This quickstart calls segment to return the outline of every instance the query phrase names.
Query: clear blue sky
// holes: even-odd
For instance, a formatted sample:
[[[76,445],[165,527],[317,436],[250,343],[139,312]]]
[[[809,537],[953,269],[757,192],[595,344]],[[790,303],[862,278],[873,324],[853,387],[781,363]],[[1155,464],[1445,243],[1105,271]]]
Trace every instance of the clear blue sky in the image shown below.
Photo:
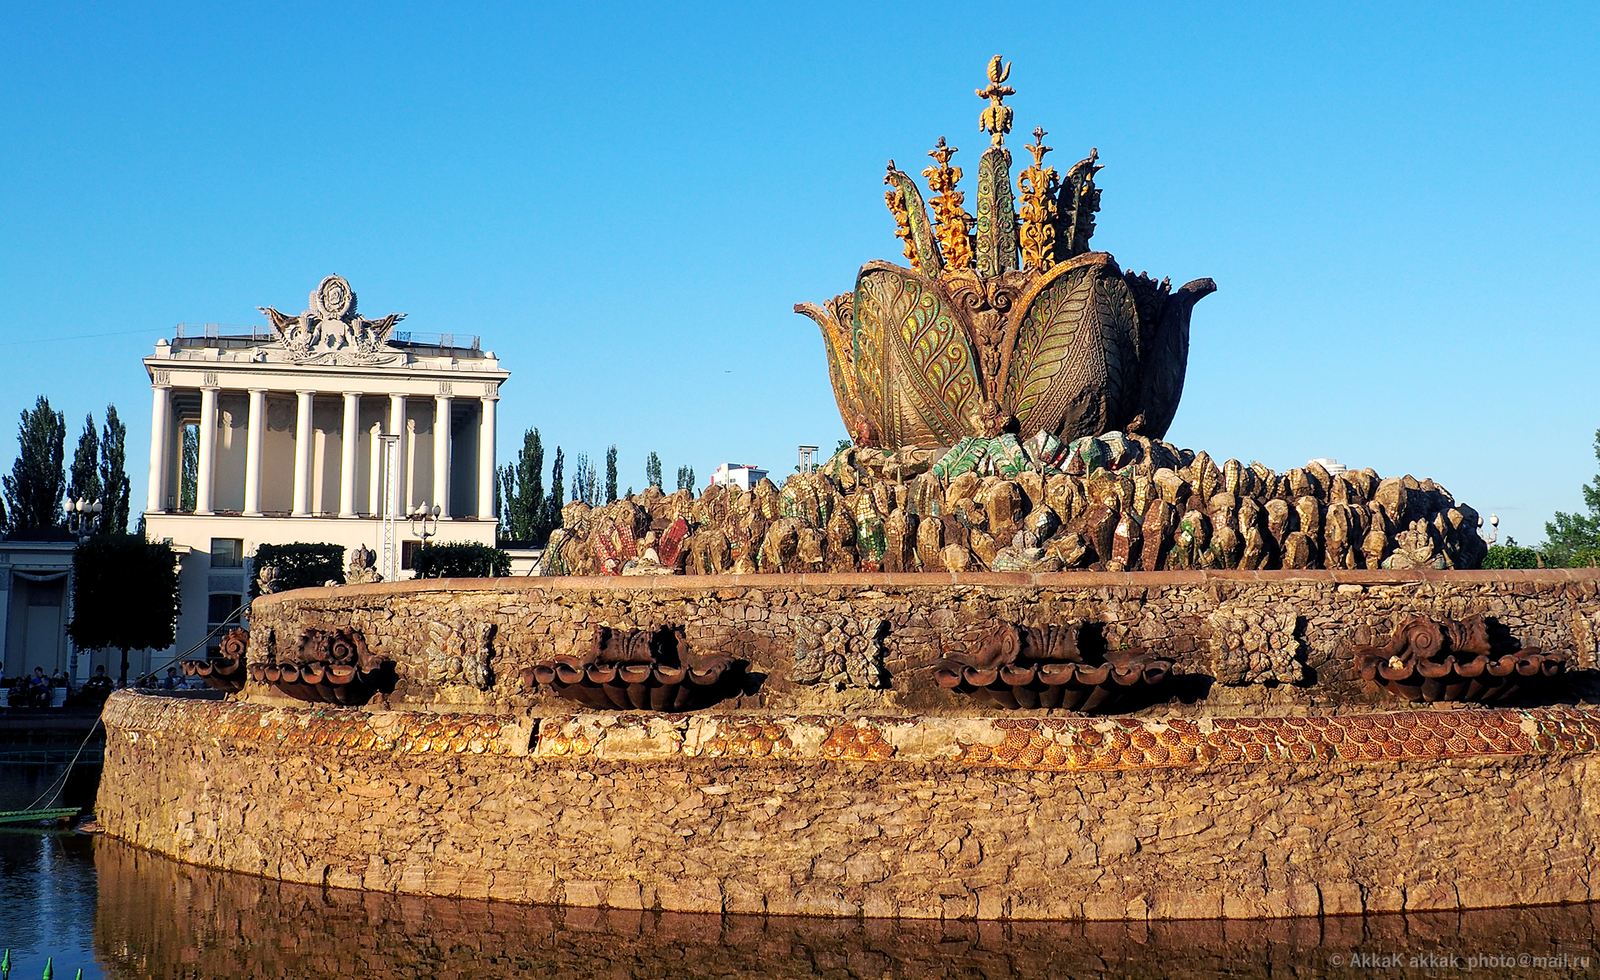
[[[994,52],[1012,59],[1016,134],[1044,125],[1061,168],[1098,146],[1104,199],[1095,246],[1176,283],[1211,275],[1221,288],[1196,309],[1188,386],[1169,439],[1281,469],[1324,455],[1391,475],[1432,476],[1528,543],[1555,509],[1578,509],[1599,417],[1595,296],[1600,18],[1593,5],[1264,4],[1198,11],[1188,5],[686,4],[672,5],[263,5],[8,4],[0,14],[0,358],[0,461],[9,471],[17,415],[41,391],[68,414],[69,440],[110,399],[127,418],[134,501],[143,501],[150,395],[139,359],[179,321],[260,322],[258,304],[296,312],[322,275],[348,276],[369,315],[408,311],[412,330],[480,334],[513,373],[501,404],[501,461],[531,425],[572,455],[620,446],[623,485],[643,486],[646,452],[705,476],[722,459],[789,471],[799,442],[830,446],[842,436],[815,327],[790,307],[845,291],[862,261],[900,256],[880,184],[886,159],[915,163],[944,134],[974,181],[984,64]]]

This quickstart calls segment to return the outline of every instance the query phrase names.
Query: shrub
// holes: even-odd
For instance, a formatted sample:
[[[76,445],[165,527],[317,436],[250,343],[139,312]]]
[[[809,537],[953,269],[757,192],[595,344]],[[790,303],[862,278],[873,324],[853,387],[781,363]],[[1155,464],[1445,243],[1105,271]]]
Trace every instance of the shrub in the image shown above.
[[[289,544],[262,544],[258,546],[253,559],[254,568],[258,571],[269,564],[277,569],[276,581],[281,591],[325,585],[329,580],[344,583],[344,546],[326,543],[296,543]],[[258,577],[252,577],[249,594],[252,599],[259,595]]]
[[[510,556],[505,550],[475,543],[447,543],[419,548],[414,554],[412,562],[416,578],[468,578],[505,576],[510,574]]]
[[[1514,544],[1505,545],[1497,544],[1489,547],[1481,565],[1482,569],[1529,569],[1538,567],[1538,554],[1534,549],[1518,546]]]

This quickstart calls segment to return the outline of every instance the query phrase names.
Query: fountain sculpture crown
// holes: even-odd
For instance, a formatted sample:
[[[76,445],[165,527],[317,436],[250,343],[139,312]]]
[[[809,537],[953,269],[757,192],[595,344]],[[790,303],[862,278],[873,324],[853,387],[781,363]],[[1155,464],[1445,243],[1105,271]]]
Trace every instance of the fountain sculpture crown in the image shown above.
[[[974,214],[966,211],[961,168],[950,165],[958,149],[941,137],[928,155],[935,161],[922,172],[931,193],[926,204],[916,182],[889,161],[885,199],[911,268],[877,260],[861,267],[854,290],[822,304],[796,305],[821,326],[832,384],[845,426],[858,444],[888,448],[951,446],[964,437],[991,437],[997,428],[1021,437],[1069,439],[1126,429],[1137,421],[1152,439],[1164,436],[1181,398],[1192,306],[1216,288],[1211,279],[1195,280],[1174,291],[1168,282],[1121,270],[1109,253],[1089,250],[1100,202],[1097,149],[1062,175],[1045,163],[1044,128],[1034,129],[1033,164],[1022,171],[1014,194],[1004,137],[1012,127],[1010,65],[997,55],[989,63],[980,127],[992,137],[979,160]]]

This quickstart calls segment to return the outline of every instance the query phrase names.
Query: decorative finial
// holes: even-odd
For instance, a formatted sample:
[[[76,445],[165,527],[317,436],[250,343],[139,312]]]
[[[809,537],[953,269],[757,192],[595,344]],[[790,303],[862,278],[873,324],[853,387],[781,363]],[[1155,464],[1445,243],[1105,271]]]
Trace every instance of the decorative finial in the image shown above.
[[[971,266],[974,255],[970,231],[976,220],[962,208],[964,194],[956,188],[962,176],[962,168],[949,166],[949,160],[959,150],[947,144],[945,137],[941,136],[928,155],[936,160],[936,165],[926,168],[923,173],[933,194],[928,202],[933,206],[937,228],[936,233],[946,270],[966,269]]]
[[[1034,158],[1036,167],[1043,167],[1043,157],[1054,148],[1043,145],[1042,140],[1048,132],[1041,127],[1037,127],[1033,132],[1035,143],[1027,146]]]
[[[990,105],[984,109],[980,117],[980,129],[991,134],[991,145],[1000,146],[1004,145],[1004,137],[1011,129],[1013,112],[1011,108],[1004,105],[1003,100],[1016,92],[1013,88],[1002,84],[1008,78],[1011,65],[1007,62],[1002,66],[1002,57],[996,54],[989,63],[987,73],[990,84],[986,88],[975,90],[976,96],[990,100]]]

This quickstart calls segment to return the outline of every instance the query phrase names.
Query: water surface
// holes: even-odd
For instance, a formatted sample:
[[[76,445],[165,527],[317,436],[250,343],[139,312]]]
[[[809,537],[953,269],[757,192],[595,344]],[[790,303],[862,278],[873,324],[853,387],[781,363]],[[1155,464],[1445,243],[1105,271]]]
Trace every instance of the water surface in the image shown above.
[[[1600,930],[1600,906],[1251,922],[1125,923],[995,923],[844,920],[573,910],[361,893],[294,885],[182,865],[104,837],[0,831],[0,925],[13,952],[15,979],[39,977],[46,955],[54,955],[59,978],[82,966],[86,978],[470,978],[553,977],[658,980],[695,977],[847,980],[1070,977],[1207,978],[1495,976],[1600,977],[1594,950]],[[1472,956],[1491,961],[1469,971]]]

